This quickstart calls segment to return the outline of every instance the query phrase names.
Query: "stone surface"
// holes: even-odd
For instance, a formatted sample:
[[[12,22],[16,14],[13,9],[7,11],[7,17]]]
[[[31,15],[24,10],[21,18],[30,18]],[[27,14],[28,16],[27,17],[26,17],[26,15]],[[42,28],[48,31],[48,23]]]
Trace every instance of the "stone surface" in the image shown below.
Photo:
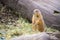
[[[59,0],[57,1],[57,0],[48,0],[47,2],[46,0],[41,0],[43,3],[40,3],[40,1],[38,0],[39,2],[38,4],[36,1],[33,1],[33,0],[0,0],[1,2],[9,7],[17,11],[19,11],[21,16],[22,15],[22,17],[23,17],[30,20],[30,22],[33,14],[33,11],[34,9],[39,9],[41,11],[44,18],[44,20],[47,25],[47,26],[60,30],[60,14],[59,15],[53,15],[54,12],[54,10],[56,10],[56,11],[60,11],[59,7],[60,7],[59,1],[60,2]],[[53,9],[55,9],[53,10]],[[44,4],[43,4],[44,3]]]
[[[42,32],[42,33],[33,34],[29,35],[23,35],[18,37],[12,38],[10,39],[13,40],[60,40],[60,38],[57,37],[56,34],[50,33],[52,34],[47,34],[46,32]]]

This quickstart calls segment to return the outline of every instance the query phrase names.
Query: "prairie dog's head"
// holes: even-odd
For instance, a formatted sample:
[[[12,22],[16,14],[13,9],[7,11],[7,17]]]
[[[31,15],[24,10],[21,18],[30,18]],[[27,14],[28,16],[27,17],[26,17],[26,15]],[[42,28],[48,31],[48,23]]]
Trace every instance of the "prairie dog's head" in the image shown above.
[[[36,9],[33,11],[35,16],[38,17],[42,14],[41,13],[39,9]]]

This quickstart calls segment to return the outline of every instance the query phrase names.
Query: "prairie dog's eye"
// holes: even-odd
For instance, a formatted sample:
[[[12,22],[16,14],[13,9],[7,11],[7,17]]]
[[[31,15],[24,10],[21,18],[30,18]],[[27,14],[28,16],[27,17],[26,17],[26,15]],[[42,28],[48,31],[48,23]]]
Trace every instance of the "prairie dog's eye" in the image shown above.
[[[39,9],[35,9],[34,12],[36,12],[36,13],[40,11]]]
[[[38,13],[40,11],[37,10],[34,12]]]

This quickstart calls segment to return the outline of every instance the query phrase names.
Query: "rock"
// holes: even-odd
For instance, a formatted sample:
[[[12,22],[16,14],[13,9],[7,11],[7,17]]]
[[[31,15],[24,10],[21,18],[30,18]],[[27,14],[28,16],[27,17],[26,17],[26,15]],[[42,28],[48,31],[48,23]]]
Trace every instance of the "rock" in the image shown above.
[[[59,4],[60,1],[58,0],[58,1],[57,0],[48,0],[47,2],[46,0],[41,0],[41,2],[38,0],[39,2],[38,4],[36,1],[33,1],[33,0],[0,0],[2,3],[15,10],[20,12],[19,15],[21,15],[22,17],[25,18],[31,21],[32,15],[33,15],[33,11],[34,9],[39,9],[41,12],[44,18],[45,23],[47,24],[47,26],[49,26],[50,27],[51,26],[53,28],[60,30],[60,15],[53,15],[55,9],[56,11],[60,11],[59,7],[60,8],[60,4]],[[55,26],[56,24],[57,26]],[[42,2],[44,2],[42,3]],[[43,4],[43,3],[45,3]],[[59,19],[57,20],[57,19]]]
[[[24,35],[14,38],[10,39],[12,40],[50,40],[50,38],[48,34],[44,33],[40,33],[36,34],[28,35]]]
[[[56,37],[54,33],[48,34],[46,32],[42,32],[42,33],[33,34],[27,35],[23,35],[18,37],[12,38],[10,39],[13,40],[60,40],[60,38]],[[54,34],[54,35],[53,36],[53,34]]]

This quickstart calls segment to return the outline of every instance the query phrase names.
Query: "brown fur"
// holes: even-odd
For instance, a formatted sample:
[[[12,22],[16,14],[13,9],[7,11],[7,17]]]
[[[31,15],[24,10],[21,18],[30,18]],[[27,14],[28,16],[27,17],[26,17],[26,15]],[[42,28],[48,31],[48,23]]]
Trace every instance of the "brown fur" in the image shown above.
[[[45,30],[44,26],[45,26],[42,14],[41,13],[38,9],[35,9],[34,12],[32,19],[32,27],[33,31],[38,31],[43,32]]]

